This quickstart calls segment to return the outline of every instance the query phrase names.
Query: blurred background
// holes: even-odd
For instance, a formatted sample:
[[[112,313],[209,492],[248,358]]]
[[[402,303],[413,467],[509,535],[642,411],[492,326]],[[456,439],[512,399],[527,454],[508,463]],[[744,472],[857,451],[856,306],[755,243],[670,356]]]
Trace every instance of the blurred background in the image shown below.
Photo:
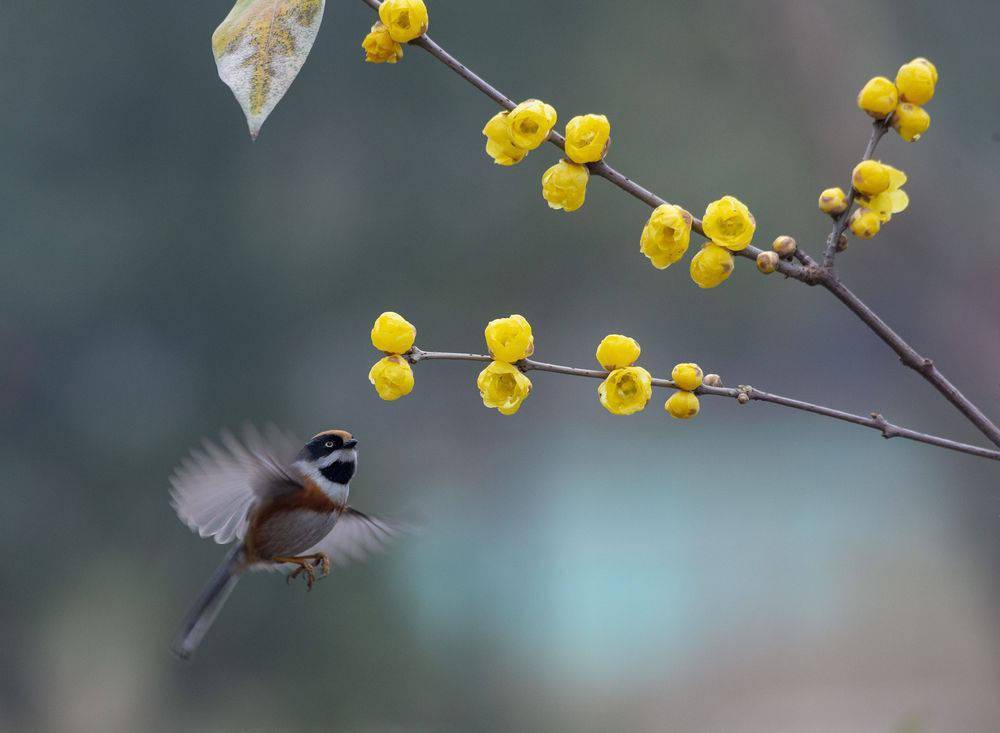
[[[698,419],[681,424],[662,413],[663,393],[632,419],[610,416],[596,402],[597,382],[533,373],[534,393],[514,418],[484,409],[475,390],[476,364],[422,363],[410,398],[382,403],[368,384],[371,321],[385,309],[405,314],[425,349],[481,351],[486,321],[518,311],[534,324],[538,359],[587,367],[606,332],[629,333],[643,344],[642,364],[662,376],[678,361],[695,360],[731,385],[745,383],[982,444],[984,439],[826,292],[760,274],[744,259],[724,287],[700,292],[682,264],[661,273],[637,252],[648,209],[600,179],[591,179],[586,206],[570,216],[547,209],[538,178],[558,157],[546,146],[510,170],[492,165],[479,132],[495,106],[418,48],[395,67],[364,64],[359,45],[374,16],[359,0],[331,2],[310,60],[253,145],[237,102],[217,77],[208,40],[230,3],[74,3],[16,0],[3,4],[0,39],[5,110],[0,119],[0,299],[0,589],[0,731],[962,731],[1000,730],[1000,475],[996,464],[762,404],[705,399]],[[853,241],[840,266],[846,282],[995,418],[1000,418],[1000,249],[1000,97],[996,80],[1000,7],[994,2],[544,2],[467,3],[431,1],[431,36],[513,98],[539,97],[557,106],[562,124],[576,113],[607,113],[615,130],[608,161],[646,186],[695,212],[726,192],[745,200],[758,217],[757,245],[789,233],[815,254],[830,227],[815,207],[819,189],[846,184],[870,130],[854,99],[864,81],[924,54],[941,70],[931,131],[915,146],[888,135],[879,156],[908,172],[912,206],[871,242]],[[167,650],[178,620],[223,553],[183,528],[168,505],[168,475],[193,444],[245,421],[273,421],[303,435],[343,426],[361,438],[361,466],[351,499],[362,511],[427,518],[428,531],[367,564],[337,571],[309,594],[269,574],[243,582],[192,664],[177,662]]]

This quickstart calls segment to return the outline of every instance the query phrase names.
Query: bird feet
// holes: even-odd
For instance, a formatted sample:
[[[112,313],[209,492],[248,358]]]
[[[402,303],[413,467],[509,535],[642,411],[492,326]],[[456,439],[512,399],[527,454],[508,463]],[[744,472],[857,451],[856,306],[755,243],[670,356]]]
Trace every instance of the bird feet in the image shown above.
[[[314,569],[319,568],[321,572],[320,578],[324,577],[330,573],[330,559],[324,552],[310,555],[293,557],[275,557],[274,562],[293,564],[299,566],[287,576],[286,583],[290,583],[300,575],[304,575],[306,579],[307,591],[310,591],[317,578]]]

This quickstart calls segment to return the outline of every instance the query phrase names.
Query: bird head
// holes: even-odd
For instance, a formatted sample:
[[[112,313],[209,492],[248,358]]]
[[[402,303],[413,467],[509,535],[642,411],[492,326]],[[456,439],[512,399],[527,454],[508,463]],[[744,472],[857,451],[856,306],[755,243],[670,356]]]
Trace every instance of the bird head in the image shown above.
[[[303,447],[298,456],[298,460],[317,472],[329,481],[339,484],[348,484],[356,469],[357,455],[357,440],[348,432],[341,430],[327,430],[316,435]]]

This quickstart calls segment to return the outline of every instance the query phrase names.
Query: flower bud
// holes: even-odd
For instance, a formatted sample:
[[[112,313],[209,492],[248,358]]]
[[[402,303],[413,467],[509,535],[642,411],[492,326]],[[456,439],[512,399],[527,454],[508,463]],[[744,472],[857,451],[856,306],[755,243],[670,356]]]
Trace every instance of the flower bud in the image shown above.
[[[934,96],[937,79],[937,70],[930,62],[922,58],[918,58],[901,66],[896,77],[896,85],[901,101],[919,105],[923,105],[930,101]]]
[[[596,351],[596,358],[603,368],[609,371],[630,366],[639,358],[641,351],[639,344],[632,338],[617,334],[611,334],[603,338]]]
[[[414,344],[416,332],[415,327],[399,314],[394,312],[384,312],[376,319],[371,332],[371,340],[374,347],[381,351],[392,354],[402,354],[408,352]]]
[[[511,138],[508,112],[504,111],[498,113],[488,121],[482,132],[487,138],[486,151],[494,160],[495,164],[505,166],[511,166],[520,162],[529,152],[517,147],[511,142]]]
[[[797,243],[795,239],[787,235],[783,235],[776,238],[772,245],[772,249],[781,257],[791,257],[795,252],[797,248]]]
[[[756,265],[758,270],[764,274],[771,274],[776,270],[779,260],[779,255],[773,251],[763,251],[756,257]]]
[[[860,193],[867,196],[873,196],[887,190],[890,185],[890,167],[874,160],[864,160],[855,166],[852,175],[852,183],[855,189]]]
[[[828,214],[836,216],[844,212],[848,207],[848,201],[847,196],[842,189],[838,187],[825,189],[820,195],[818,202],[820,210]]]
[[[842,252],[848,249],[849,245],[849,242],[845,234],[840,234],[837,241],[836,246],[836,252]]]
[[[703,385],[713,387],[722,387],[722,381],[720,375],[714,373],[706,374],[703,380]]]
[[[566,133],[565,150],[567,157],[575,163],[584,164],[601,160],[606,153],[610,140],[611,127],[607,117],[603,115],[589,114],[572,118],[566,126]]]
[[[485,330],[485,338],[490,354],[498,361],[510,363],[516,362],[531,356],[534,351],[534,341],[531,326],[523,316],[515,314],[509,317],[491,320]]]
[[[751,242],[756,226],[755,220],[746,205],[734,197],[728,195],[711,203],[707,206],[703,221],[703,229],[706,236],[718,245],[734,251],[742,250]]]
[[[501,414],[512,415],[517,412],[523,402],[530,393],[532,385],[529,379],[515,367],[509,363],[493,361],[478,375],[477,386],[484,404],[487,408],[496,408]]]
[[[687,391],[692,391],[698,388],[703,383],[703,371],[697,364],[691,363],[679,363],[673,369],[671,375],[673,381],[679,389]]]
[[[642,367],[631,366],[613,370],[598,388],[599,401],[610,413],[618,415],[631,415],[645,408],[652,394],[651,374]]]
[[[872,239],[879,231],[881,226],[881,222],[877,213],[863,208],[859,208],[851,216],[849,225],[852,232],[856,236],[861,239]]]
[[[542,176],[542,193],[550,208],[570,212],[579,209],[585,201],[586,189],[590,174],[586,166],[569,162],[561,159],[557,164],[548,169]]]
[[[403,57],[403,50],[401,45],[392,39],[388,29],[380,20],[372,27],[370,32],[363,41],[362,46],[366,54],[365,62],[380,63],[395,63]]]
[[[894,111],[899,101],[899,96],[896,86],[888,79],[880,75],[869,80],[859,92],[857,103],[861,109],[874,118],[883,119]]]
[[[680,207],[670,204],[663,204],[654,209],[641,235],[640,250],[657,269],[664,269],[681,258],[689,247],[692,218],[690,214]]]
[[[666,402],[664,406],[666,411],[675,419],[690,419],[697,415],[700,409],[700,404],[697,396],[691,392],[682,390],[674,393]]]
[[[910,142],[917,141],[928,129],[931,121],[928,113],[920,106],[906,102],[900,104],[892,118],[892,126],[905,141]]]
[[[692,258],[690,265],[690,273],[693,280],[698,286],[704,289],[714,288],[726,280],[735,268],[732,254],[726,249],[714,244],[708,244]]]
[[[384,0],[378,10],[380,20],[387,28],[392,39],[399,43],[406,43],[424,34],[428,28],[429,22],[428,12],[423,0]]]
[[[386,401],[393,401],[407,395],[412,391],[414,384],[414,378],[410,364],[399,355],[384,357],[371,368],[369,375],[369,382],[374,385],[380,398]]]
[[[749,395],[745,392],[740,392],[737,396],[737,400],[739,404],[743,405],[749,403],[750,399]]]
[[[556,110],[551,106],[539,100],[531,99],[518,104],[509,114],[508,119],[510,127],[511,141],[514,145],[524,150],[533,150],[540,146],[547,138],[557,119]]]

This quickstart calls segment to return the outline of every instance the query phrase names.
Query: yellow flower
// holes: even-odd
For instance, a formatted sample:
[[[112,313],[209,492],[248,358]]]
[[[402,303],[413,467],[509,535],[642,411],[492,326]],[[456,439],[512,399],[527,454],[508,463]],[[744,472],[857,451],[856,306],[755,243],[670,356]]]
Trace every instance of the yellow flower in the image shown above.
[[[613,370],[599,387],[598,392],[601,404],[610,412],[617,415],[630,415],[644,409],[652,394],[651,374],[642,367],[630,366]]]
[[[734,263],[732,254],[726,249],[714,244],[708,244],[692,258],[690,266],[690,273],[693,280],[698,286],[704,289],[713,288],[725,281],[733,271]]]
[[[742,250],[751,242],[756,226],[755,220],[746,205],[734,197],[728,195],[711,203],[707,206],[703,222],[703,227],[705,235],[718,245],[734,251]]]
[[[612,334],[603,338],[596,350],[596,358],[603,368],[610,371],[628,366],[634,363],[640,355],[641,351],[639,344],[630,337],[617,334]]]
[[[931,121],[928,113],[920,106],[906,102],[899,105],[892,119],[892,126],[905,141],[910,142],[918,140],[928,129]]]
[[[688,212],[677,206],[670,204],[663,204],[654,209],[642,232],[640,251],[649,258],[653,265],[659,269],[664,269],[681,258],[689,247],[692,218]]]
[[[585,166],[561,160],[545,172],[542,178],[542,194],[551,209],[562,209],[569,212],[579,209],[585,201],[586,189],[590,173]]]
[[[933,98],[938,77],[936,67],[925,58],[917,58],[901,66],[896,77],[896,85],[901,101],[923,106]]]
[[[381,22],[386,26],[391,37],[395,42],[406,43],[422,35],[427,31],[429,22],[428,12],[423,0],[384,0],[378,11]]]
[[[498,113],[488,121],[482,132],[487,138],[486,151],[494,160],[497,165],[512,166],[524,159],[528,151],[518,148],[511,142],[508,112],[504,111]]]
[[[882,164],[887,171],[889,178],[889,182],[885,190],[873,196],[867,197],[862,196],[858,198],[859,205],[877,214],[881,223],[887,223],[891,218],[892,214],[898,213],[906,209],[909,203],[908,195],[900,188],[905,184],[907,177],[905,173],[891,166]]]
[[[388,401],[393,401],[407,395],[412,391],[414,384],[414,377],[410,364],[400,356],[395,355],[382,358],[372,367],[369,373],[369,380],[374,386],[381,399]]]
[[[505,415],[511,415],[517,412],[521,404],[531,391],[531,381],[515,367],[508,363],[497,361],[493,361],[478,376],[477,385],[485,406],[489,408],[495,408]]]
[[[394,312],[384,312],[376,319],[371,332],[372,343],[377,350],[392,354],[403,354],[410,350],[414,344],[416,332],[415,327],[399,314]]]
[[[855,210],[850,219],[849,225],[852,232],[860,239],[871,239],[879,232],[881,225],[880,217],[876,212],[862,208]]]
[[[703,379],[703,371],[697,364],[691,363],[680,363],[675,366],[672,371],[671,378],[680,390],[692,391],[701,386]]]
[[[820,195],[818,203],[821,211],[831,215],[838,215],[846,211],[848,204],[847,197],[844,191],[838,187],[825,189]]]
[[[857,102],[859,107],[871,116],[877,119],[885,118],[895,110],[899,100],[898,91],[895,85],[885,77],[879,76],[871,79],[866,83],[859,93]]]
[[[371,31],[364,39],[362,46],[366,54],[366,62],[379,63],[395,63],[403,57],[403,50],[401,45],[392,39],[386,26],[380,21],[371,27]]]
[[[505,318],[501,318],[490,321],[485,330],[486,342],[491,355],[498,361],[512,363],[531,356],[534,351],[534,341],[531,326],[523,316],[515,314]]]
[[[860,194],[870,196],[876,195],[888,189],[890,184],[890,166],[874,160],[865,160],[856,165],[852,173],[852,185]]]
[[[531,99],[519,104],[510,112],[508,119],[510,128],[511,142],[517,147],[527,151],[533,150],[540,146],[546,139],[557,120],[557,112],[552,106],[538,100]]]
[[[664,406],[666,411],[674,418],[679,419],[690,419],[697,415],[700,409],[700,405],[698,397],[691,392],[682,390],[676,392],[666,401]]]
[[[609,145],[611,128],[608,118],[604,115],[589,114],[572,118],[566,126],[566,134],[565,151],[569,159],[580,164],[599,161],[603,158]]]

